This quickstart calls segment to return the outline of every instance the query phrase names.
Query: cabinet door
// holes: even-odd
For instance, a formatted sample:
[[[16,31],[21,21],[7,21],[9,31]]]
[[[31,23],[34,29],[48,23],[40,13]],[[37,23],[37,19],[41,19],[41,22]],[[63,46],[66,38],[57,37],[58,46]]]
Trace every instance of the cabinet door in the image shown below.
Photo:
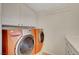
[[[19,19],[19,4],[11,4],[13,3],[9,4],[5,3],[7,4],[3,4],[2,7],[2,24],[13,25],[18,25],[20,20]]]
[[[36,26],[36,16],[34,12],[28,7],[26,6],[28,5],[22,4],[20,6],[20,14],[21,24],[24,26]]]

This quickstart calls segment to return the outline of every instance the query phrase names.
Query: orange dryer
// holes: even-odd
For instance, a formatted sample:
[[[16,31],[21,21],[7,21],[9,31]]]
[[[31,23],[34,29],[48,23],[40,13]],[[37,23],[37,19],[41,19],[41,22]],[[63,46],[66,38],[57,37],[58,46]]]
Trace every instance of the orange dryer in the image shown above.
[[[43,45],[44,38],[44,34],[42,30],[43,29],[34,29],[36,28],[28,29],[23,28],[25,29],[20,29],[16,28],[18,29],[3,29],[2,32],[2,54],[5,55],[15,55],[13,54],[18,55],[29,55],[34,54],[32,55],[36,54],[41,51],[41,49]]]
[[[35,43],[36,51],[35,49],[36,54],[40,52],[43,46],[44,38],[44,34],[43,29],[36,29],[36,38]]]

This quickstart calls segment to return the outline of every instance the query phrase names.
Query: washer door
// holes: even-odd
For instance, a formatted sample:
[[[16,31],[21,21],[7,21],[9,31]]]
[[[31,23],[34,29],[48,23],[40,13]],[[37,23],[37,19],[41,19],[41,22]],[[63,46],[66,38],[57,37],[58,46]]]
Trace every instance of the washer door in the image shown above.
[[[21,55],[27,55],[32,54],[32,50],[34,45],[34,40],[32,35],[25,35],[20,41],[20,43],[19,41],[16,47],[16,54]]]

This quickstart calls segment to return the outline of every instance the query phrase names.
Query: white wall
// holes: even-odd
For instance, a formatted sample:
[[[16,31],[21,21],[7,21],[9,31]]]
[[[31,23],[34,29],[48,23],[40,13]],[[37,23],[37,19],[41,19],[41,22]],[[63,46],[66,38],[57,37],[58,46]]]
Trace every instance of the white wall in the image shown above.
[[[79,9],[78,8],[74,8],[67,11],[63,12],[61,12],[57,13],[53,15],[53,14],[48,16],[40,17],[38,22],[39,22],[38,26],[43,28],[44,30],[45,35],[45,39],[44,43],[43,52],[47,51],[48,52],[56,54],[65,54],[65,48],[64,50],[65,44],[65,40],[64,42],[65,36],[65,35],[70,34],[74,34],[79,35]]]
[[[1,28],[1,2],[0,4],[0,54],[2,54],[2,38],[1,33],[2,35]]]
[[[34,12],[28,7],[26,7],[28,6],[22,3],[12,3],[14,4],[8,3],[4,3],[2,6],[2,11],[3,9],[2,16],[2,24],[13,25],[26,26],[36,26],[36,16]]]

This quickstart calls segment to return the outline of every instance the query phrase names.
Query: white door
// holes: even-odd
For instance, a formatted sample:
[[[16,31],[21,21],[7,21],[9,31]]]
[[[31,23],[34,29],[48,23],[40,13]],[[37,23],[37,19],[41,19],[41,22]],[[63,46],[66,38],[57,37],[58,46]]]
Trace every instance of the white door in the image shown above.
[[[0,2],[0,54],[2,54],[2,37],[1,26],[1,15],[2,15],[1,11],[2,7],[1,9],[2,4]]]

